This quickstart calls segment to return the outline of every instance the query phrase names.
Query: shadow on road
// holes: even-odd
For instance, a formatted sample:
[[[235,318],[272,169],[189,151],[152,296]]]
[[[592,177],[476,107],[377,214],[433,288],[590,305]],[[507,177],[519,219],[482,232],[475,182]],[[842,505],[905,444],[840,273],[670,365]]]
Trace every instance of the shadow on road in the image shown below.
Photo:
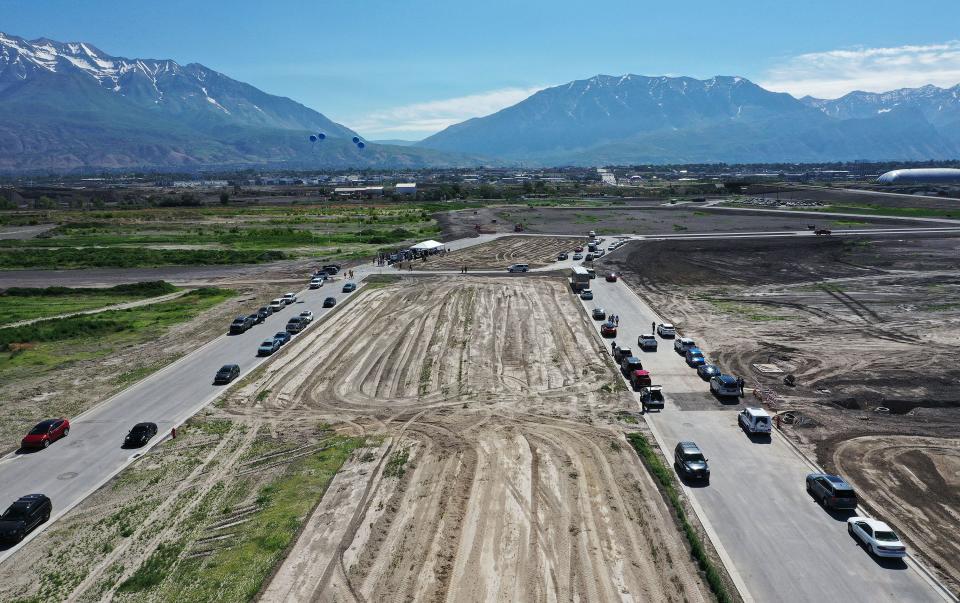
[[[883,568],[893,570],[904,570],[908,569],[908,566],[903,558],[891,558],[881,557],[874,555],[869,551],[868,547],[859,541],[853,534],[848,532],[850,537],[862,551],[873,559],[877,565]]]

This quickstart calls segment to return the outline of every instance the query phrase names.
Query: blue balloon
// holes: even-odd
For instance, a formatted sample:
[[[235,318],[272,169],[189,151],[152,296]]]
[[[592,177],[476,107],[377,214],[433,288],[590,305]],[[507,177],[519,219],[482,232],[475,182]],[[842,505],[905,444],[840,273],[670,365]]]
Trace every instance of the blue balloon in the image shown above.
[[[359,149],[363,149],[365,146],[365,144],[361,141],[359,142],[357,142],[357,146]]]
[[[314,135],[310,135],[309,138],[311,142],[317,142],[318,138],[318,136]]]
[[[316,135],[319,140],[323,140],[326,138],[326,134],[321,132]]]
[[[360,138],[356,136],[355,135],[352,139],[352,140],[355,144],[359,144],[360,142]]]

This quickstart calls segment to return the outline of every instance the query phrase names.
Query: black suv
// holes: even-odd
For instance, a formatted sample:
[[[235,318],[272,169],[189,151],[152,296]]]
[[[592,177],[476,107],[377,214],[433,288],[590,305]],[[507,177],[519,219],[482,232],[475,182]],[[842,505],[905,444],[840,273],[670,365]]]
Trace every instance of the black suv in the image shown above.
[[[694,442],[688,441],[680,441],[675,448],[675,467],[682,477],[699,480],[709,483],[710,475],[710,470],[706,459],[700,449]]]
[[[329,265],[324,265],[322,268],[323,271],[330,275],[335,275],[341,270],[341,266],[337,264],[331,264]]]
[[[251,328],[254,324],[254,320],[249,316],[239,316],[231,323],[229,330],[230,334],[242,334]]]
[[[153,438],[158,433],[158,427],[155,423],[149,422],[135,424],[125,438],[123,448],[138,448],[143,446]]]
[[[261,318],[261,322],[265,319],[273,314],[273,309],[269,306],[263,306],[258,309],[257,313]]]
[[[328,308],[333,307],[336,303],[336,299],[332,297],[328,297],[324,299],[324,301],[321,307]]]
[[[40,494],[30,494],[17,499],[0,517],[0,540],[12,543],[18,543],[32,530],[49,519],[52,508],[52,503],[46,495]]]
[[[216,374],[214,381],[214,384],[228,384],[238,377],[240,373],[240,369],[238,365],[234,364],[229,364],[223,366]]]

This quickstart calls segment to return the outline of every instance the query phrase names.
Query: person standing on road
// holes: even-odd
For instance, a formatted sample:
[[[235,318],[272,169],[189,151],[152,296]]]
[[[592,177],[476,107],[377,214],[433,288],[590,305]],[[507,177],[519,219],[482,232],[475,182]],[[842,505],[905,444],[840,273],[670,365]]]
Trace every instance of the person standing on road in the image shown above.
[[[654,320],[651,324],[651,332],[654,333],[656,332],[656,324]]]
[[[741,377],[737,377],[737,385],[739,389],[741,397],[742,395],[743,397],[745,383],[743,378]]]

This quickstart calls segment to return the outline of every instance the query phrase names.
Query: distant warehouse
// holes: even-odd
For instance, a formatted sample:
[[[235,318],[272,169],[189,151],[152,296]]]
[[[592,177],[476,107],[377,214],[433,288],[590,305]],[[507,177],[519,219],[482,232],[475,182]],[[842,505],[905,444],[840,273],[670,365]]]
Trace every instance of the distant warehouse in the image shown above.
[[[878,177],[877,182],[883,184],[913,184],[960,183],[960,169],[948,168],[918,168],[914,169],[900,169],[887,172]]]
[[[417,191],[417,183],[397,183],[394,188],[394,193],[398,195],[415,195]]]
[[[334,194],[341,196],[346,196],[358,198],[366,198],[379,197],[383,195],[383,186],[365,186],[363,187],[338,187],[334,189]]]

